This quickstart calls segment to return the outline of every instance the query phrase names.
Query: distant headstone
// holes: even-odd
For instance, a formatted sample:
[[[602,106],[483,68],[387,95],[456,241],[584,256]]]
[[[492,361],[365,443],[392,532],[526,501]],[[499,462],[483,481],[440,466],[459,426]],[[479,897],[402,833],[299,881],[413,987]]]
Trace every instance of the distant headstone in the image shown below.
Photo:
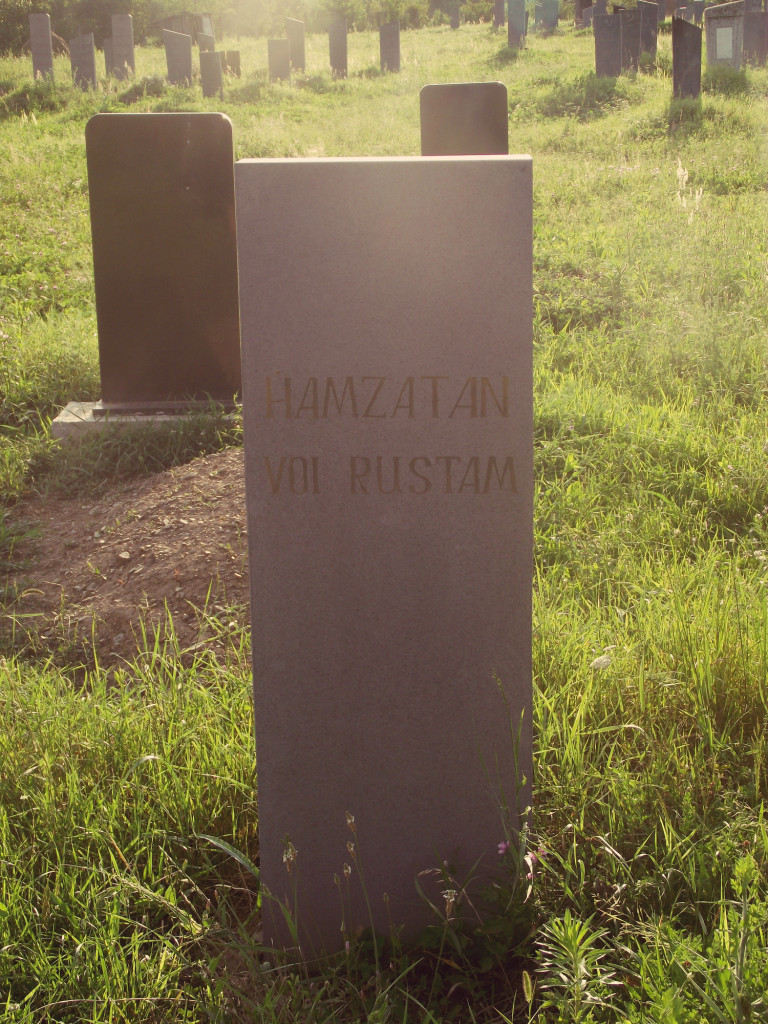
[[[658,12],[657,23],[660,23],[664,21],[666,17],[666,0],[658,0]]]
[[[346,78],[348,73],[347,40],[347,23],[345,18],[331,24],[328,29],[329,41],[329,55],[333,79],[339,79]]]
[[[737,70],[741,68],[743,37],[744,13],[744,0],[736,0],[736,2],[725,3],[707,7],[705,11],[707,58],[707,67],[717,64],[725,64]]]
[[[212,398],[229,403],[239,388],[239,328],[234,207],[232,129],[229,119],[218,113],[165,113],[157,114],[96,114],[85,126],[102,396],[106,406]]]
[[[223,74],[224,56],[223,52],[203,50],[199,53],[202,93],[204,98],[210,98],[216,96],[223,98]]]
[[[293,69],[304,71],[306,66],[305,53],[305,26],[303,21],[285,17],[285,23],[286,35],[290,45],[290,61]]]
[[[587,4],[582,0],[574,0],[574,22],[577,26],[581,26],[583,22],[583,8]]]
[[[592,23],[594,8],[593,6],[582,8],[582,23],[583,27],[588,28],[592,28]]]
[[[596,14],[593,17],[593,26],[595,45],[595,68],[597,77],[618,77],[622,71],[622,47],[621,14],[602,15]]]
[[[499,28],[504,27],[506,21],[505,12],[505,0],[494,0],[493,19],[494,27]]]
[[[508,154],[508,107],[506,86],[499,82],[425,85],[420,92],[421,152],[423,156],[475,155]]]
[[[70,59],[73,81],[75,85],[85,90],[96,87],[98,83],[96,67],[96,54],[93,34],[89,33],[69,40]]]
[[[693,0],[694,23],[698,25],[702,25],[706,3],[706,0]]]
[[[701,87],[702,43],[702,29],[683,19],[673,18],[672,25],[673,73],[673,94],[675,98],[695,98],[700,95]]]
[[[31,13],[29,17],[30,41],[33,65],[33,75],[35,79],[42,78],[53,78],[53,53],[50,14],[45,13]]]
[[[103,45],[105,60],[105,72],[107,76],[111,76],[113,73],[114,64],[113,43],[111,36],[103,39]]]
[[[618,15],[621,24],[622,70],[633,69],[638,70],[641,38],[641,14],[638,8],[630,9],[622,9]]]
[[[236,166],[237,227],[242,324],[246,485],[249,526],[261,882],[295,920],[304,955],[343,949],[346,937],[366,928],[408,940],[434,919],[415,882],[442,907],[440,871],[445,862],[461,884],[472,875],[470,897],[497,875],[505,801],[512,830],[524,825],[531,779],[532,405],[532,171],[529,157],[242,160]],[[279,906],[264,900],[264,944],[295,945]]]
[[[449,7],[449,16],[450,26],[452,30],[457,30],[460,26],[460,9],[458,0],[450,0]]]
[[[648,54],[655,59],[657,52],[658,28],[658,7],[654,0],[638,0],[637,8],[640,14],[640,52]]]
[[[400,31],[399,20],[382,25],[379,29],[381,71],[386,72],[400,72]]]
[[[523,46],[527,30],[527,17],[525,5],[525,0],[507,0],[507,13],[508,47],[511,49],[518,49]]]
[[[743,60],[757,67],[765,66],[768,55],[768,12],[755,10],[747,10],[744,15],[743,36]]]
[[[224,70],[226,75],[236,78],[241,78],[241,70],[240,51],[235,51],[229,50],[224,52]]]
[[[546,32],[550,32],[557,28],[559,19],[559,0],[541,0],[535,7],[535,19],[537,26]]]
[[[270,81],[290,80],[291,65],[290,60],[290,43],[287,39],[268,39],[268,71]]]
[[[691,21],[693,21],[693,10],[691,5],[690,9],[688,5],[681,5],[675,8],[674,17],[681,18]]]
[[[215,50],[216,41],[215,40],[215,36],[204,33],[197,33],[197,41],[200,52],[210,52]]]
[[[120,80],[135,72],[135,62],[132,17],[128,14],[116,14],[111,17],[112,37],[113,75]]]
[[[594,24],[594,15],[607,15],[607,0],[594,0],[593,7],[593,26]]]
[[[172,84],[192,84],[192,37],[185,34],[163,29],[162,35],[165,49],[168,81]]]

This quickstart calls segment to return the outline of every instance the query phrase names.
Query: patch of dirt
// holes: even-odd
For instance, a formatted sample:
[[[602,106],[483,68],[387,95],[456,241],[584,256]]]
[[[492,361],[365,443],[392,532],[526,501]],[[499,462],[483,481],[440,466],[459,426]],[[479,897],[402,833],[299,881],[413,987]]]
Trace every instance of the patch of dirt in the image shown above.
[[[0,575],[0,595],[7,594],[5,607],[0,606],[0,626],[6,642],[18,643],[26,634],[38,644],[75,639],[85,650],[92,644],[102,665],[115,665],[134,658],[142,646],[142,622],[150,638],[157,629],[162,637],[169,611],[180,647],[186,660],[207,647],[222,647],[248,623],[249,594],[244,483],[242,449],[230,449],[146,478],[119,482],[91,501],[85,492],[73,498],[28,498],[12,510],[12,522],[37,527],[38,536],[22,540],[14,550],[13,562],[25,562],[22,568]]]

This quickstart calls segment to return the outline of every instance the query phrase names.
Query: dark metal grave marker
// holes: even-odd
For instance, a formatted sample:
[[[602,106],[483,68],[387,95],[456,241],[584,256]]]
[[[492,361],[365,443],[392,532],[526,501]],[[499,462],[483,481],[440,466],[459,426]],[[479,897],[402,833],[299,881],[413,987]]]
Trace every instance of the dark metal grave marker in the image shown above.
[[[675,98],[695,98],[700,95],[701,87],[702,39],[702,29],[683,19],[673,18],[672,25],[673,73],[673,94]]]
[[[93,33],[89,33],[69,40],[70,59],[73,81],[75,85],[85,90],[96,87],[97,83],[96,59]]]
[[[621,14],[604,15],[594,14],[593,19],[593,27],[595,43],[595,68],[597,77],[616,77],[622,73],[622,47]]]
[[[451,84],[427,85],[420,90],[421,154],[425,156],[480,155],[508,155],[508,111],[506,86],[499,82]]]
[[[234,202],[232,129],[229,119],[218,113],[167,113],[158,114],[96,114],[85,126],[102,396],[107,405],[212,399],[229,403],[240,387],[239,331]]]
[[[380,62],[382,72],[400,72],[400,32],[399,21],[383,24],[379,29],[380,47]]]
[[[328,31],[329,39],[329,54],[333,79],[346,78],[348,73],[347,38],[347,21],[343,19],[331,24]]]
[[[268,59],[269,77],[270,81],[286,80],[290,82],[290,41],[287,39],[268,39]]]
[[[306,66],[305,53],[305,26],[303,21],[286,17],[285,22],[286,35],[290,45],[290,62],[293,69],[304,71]]]

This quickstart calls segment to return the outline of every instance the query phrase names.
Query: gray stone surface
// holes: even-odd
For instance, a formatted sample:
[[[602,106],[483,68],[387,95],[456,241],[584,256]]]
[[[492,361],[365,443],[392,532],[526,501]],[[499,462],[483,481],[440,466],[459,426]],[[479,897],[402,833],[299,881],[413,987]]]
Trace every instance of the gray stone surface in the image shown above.
[[[474,888],[499,871],[498,843],[504,835],[502,798],[510,802],[512,828],[530,800],[531,756],[532,424],[532,165],[529,157],[241,160],[235,167],[243,357],[246,481],[249,527],[261,878],[264,887],[294,910],[294,882],[298,887],[298,926],[304,955],[345,946],[337,876],[341,881],[347,933],[372,925],[386,935],[402,924],[406,939],[435,918],[414,890],[418,874],[448,863],[461,881],[474,872]],[[264,943],[291,944],[279,909],[264,900]],[[423,875],[419,881],[442,908],[442,880]],[[370,917],[348,842],[358,846]],[[286,872],[286,838],[298,853]],[[521,730],[516,758],[510,730]]]
[[[240,387],[239,334],[234,206],[232,130],[230,120],[219,113],[185,113],[133,114],[96,114],[85,127],[102,397],[107,404],[212,398],[229,403]]]
[[[673,95],[677,98],[695,98],[700,95],[701,85],[702,41],[702,29],[684,19],[673,18],[672,25],[673,73]]]
[[[215,36],[204,33],[198,33],[197,38],[198,47],[201,52],[210,51],[215,51]]]
[[[30,41],[33,65],[33,75],[35,79],[47,77],[53,78],[53,56],[51,26],[50,16],[46,13],[31,13],[29,17]]]
[[[508,100],[506,86],[500,82],[425,85],[420,92],[421,154],[427,156],[508,154]]]
[[[694,12],[694,24],[701,26],[703,22],[704,12],[706,4],[705,0],[694,0],[693,4]]]
[[[640,13],[640,52],[648,54],[652,57],[656,58],[658,35],[658,5],[652,0],[638,0],[637,8]]]
[[[296,19],[285,17],[285,24],[286,35],[290,45],[290,60],[292,68],[296,70],[304,71],[306,66],[305,47],[305,26],[304,22]]]
[[[736,0],[735,2],[716,5],[705,8],[706,46],[707,66],[711,67],[717,64],[724,64],[737,70],[741,68],[742,57],[744,15],[744,0]]]
[[[192,84],[192,36],[164,29],[162,33],[167,65],[167,76],[170,84]]]
[[[231,77],[237,78],[241,78],[241,68],[240,51],[228,50],[224,52],[224,72]]]
[[[70,59],[73,81],[75,85],[85,90],[96,87],[97,83],[96,58],[94,39],[92,32],[69,40]]]
[[[494,0],[493,19],[493,23],[496,28],[504,27],[506,21],[505,12],[505,0]]]
[[[111,19],[112,34],[113,70],[113,75],[119,79],[124,78],[131,74],[135,73],[135,62],[133,28],[131,15],[125,14],[114,14]]]
[[[510,49],[517,49],[523,46],[525,39],[527,26],[525,0],[507,0],[507,11],[508,21],[507,25],[508,45]]]
[[[594,23],[594,15],[607,15],[607,0],[596,0],[593,4],[593,25]]]
[[[103,39],[103,46],[105,61],[105,72],[107,76],[111,76],[113,72],[114,61],[113,52],[113,44],[111,36]]]
[[[268,71],[270,81],[290,80],[291,67],[290,58],[290,43],[287,39],[268,39]]]
[[[582,23],[583,27],[588,28],[592,28],[592,21],[594,10],[594,6],[582,8]]]
[[[329,41],[329,56],[333,79],[346,78],[348,73],[347,28],[346,18],[331,24],[328,29]]]
[[[760,68],[765,65],[768,54],[768,12],[757,10],[746,10],[744,15],[743,34],[743,61]]]
[[[395,21],[380,26],[379,30],[380,52],[380,64],[382,72],[400,72],[400,29],[399,22]]]
[[[458,0],[450,0],[449,7],[449,20],[451,29],[456,30],[460,27],[460,9]]]
[[[621,10],[619,14],[621,26],[621,64],[622,70],[637,69],[639,64],[641,37],[641,13],[638,8]]]
[[[593,26],[595,45],[595,69],[597,77],[615,77],[621,74],[622,68],[622,51],[621,14],[601,15],[596,13],[593,17]]]
[[[215,51],[201,51],[199,55],[202,92],[204,98],[210,98],[216,96],[223,98],[223,77],[224,53]]]

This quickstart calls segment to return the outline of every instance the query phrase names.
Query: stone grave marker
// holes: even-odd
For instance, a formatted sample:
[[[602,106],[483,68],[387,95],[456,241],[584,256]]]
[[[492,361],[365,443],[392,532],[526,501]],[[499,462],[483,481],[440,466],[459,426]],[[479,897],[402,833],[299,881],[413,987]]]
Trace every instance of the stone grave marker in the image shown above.
[[[224,50],[224,69],[226,74],[231,77],[237,78],[241,78],[241,72],[240,51]]]
[[[107,76],[111,76],[113,74],[114,60],[112,38],[107,36],[103,41],[103,46],[105,61],[105,72]]]
[[[508,47],[511,49],[518,49],[522,47],[525,40],[527,28],[527,17],[525,5],[525,0],[508,0],[507,5],[507,23]]]
[[[744,0],[746,12],[751,11],[763,11],[763,0]]]
[[[684,19],[673,18],[672,25],[673,73],[673,94],[675,98],[695,98],[700,95],[701,87],[702,43],[702,28]]]
[[[637,8],[633,9],[622,9],[619,13],[621,32],[621,64],[622,70],[633,69],[638,70],[639,62],[641,35],[641,11]]]
[[[494,0],[493,19],[494,27],[499,28],[504,27],[506,21],[505,12],[505,0]]]
[[[600,15],[607,15],[607,0],[596,0],[593,4],[593,26],[594,24],[594,16],[599,14]]]
[[[460,13],[458,0],[451,0],[449,5],[450,19],[450,26],[452,30],[457,30],[460,26]]]
[[[743,39],[744,9],[743,0],[706,7],[705,11],[707,62],[708,68],[717,64],[724,64],[737,70],[741,68]]]
[[[706,0],[693,0],[694,23],[698,25],[702,25],[703,21]]]
[[[425,85],[420,92],[421,152],[423,156],[475,155],[509,154],[507,86],[500,82]]]
[[[656,58],[658,34],[658,5],[652,0],[638,0],[637,8],[640,13],[640,52],[649,54],[652,58]]]
[[[596,14],[593,17],[593,28],[595,44],[595,68],[597,77],[616,77],[622,73],[622,49],[621,14],[602,15]]]
[[[135,62],[133,28],[131,14],[116,14],[111,16],[113,66],[112,73],[117,79],[122,79],[135,72]]]
[[[261,881],[295,916],[303,956],[344,948],[345,935],[369,926],[386,935],[401,927],[406,940],[435,918],[414,889],[418,874],[449,863],[458,880],[473,874],[475,889],[497,874],[503,798],[510,802],[510,827],[518,829],[530,799],[531,753],[532,429],[532,175],[529,157],[244,160],[235,165],[245,421],[245,470],[249,527]],[[279,908],[264,900],[264,944],[294,945]],[[422,874],[418,880],[442,908],[445,884]]]
[[[743,34],[743,60],[757,67],[765,66],[768,53],[768,12],[757,10],[746,10],[744,15]]]
[[[583,7],[586,6],[583,0],[574,0],[574,22],[576,26],[581,26],[583,22]]]
[[[657,23],[660,23],[664,21],[666,17],[666,0],[658,0],[658,10]]]
[[[290,60],[290,43],[287,39],[268,39],[268,71],[270,81],[290,80],[291,65]]]
[[[96,87],[98,83],[96,67],[96,56],[93,32],[69,40],[70,59],[73,81],[75,85],[85,90]]]
[[[345,18],[331,24],[328,29],[329,41],[329,56],[333,79],[342,79],[347,77],[348,71],[347,40],[347,23]]]
[[[95,114],[85,127],[102,397],[104,408],[144,408],[160,403],[213,399],[230,404],[240,385],[238,304],[234,204],[232,128],[229,119],[219,113]]]
[[[582,23],[583,27],[588,28],[592,28],[592,23],[594,8],[593,6],[582,8]]]
[[[210,52],[215,50],[215,36],[205,33],[197,33],[197,41],[200,52]]]
[[[224,52],[205,50],[199,53],[202,91],[204,99],[216,96],[223,98],[223,72]]]
[[[167,76],[170,84],[192,84],[192,37],[186,34],[163,29],[162,35],[164,44],[167,64]]]
[[[686,5],[677,6],[674,12],[674,17],[691,21],[693,21],[693,10]]]
[[[400,72],[400,33],[399,20],[382,25],[379,29],[380,49],[380,62],[382,72]]]
[[[48,77],[52,79],[54,75],[53,62],[53,53],[50,14],[45,13],[31,13],[29,17],[30,43],[33,65],[33,75],[35,79]]]
[[[290,44],[290,61],[293,69],[304,71],[306,66],[305,51],[305,26],[303,21],[286,17],[285,22],[286,35]]]

